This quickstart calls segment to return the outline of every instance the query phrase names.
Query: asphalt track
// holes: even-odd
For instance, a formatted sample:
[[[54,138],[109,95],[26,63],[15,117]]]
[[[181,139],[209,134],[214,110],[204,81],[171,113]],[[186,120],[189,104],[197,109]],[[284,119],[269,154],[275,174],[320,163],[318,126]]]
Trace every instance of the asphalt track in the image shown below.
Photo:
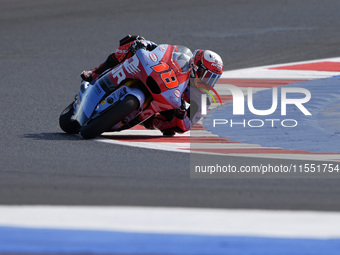
[[[186,154],[127,147],[83,140],[76,136],[70,136],[62,133],[58,126],[58,115],[72,100],[79,87],[79,72],[101,63],[110,52],[116,48],[119,40],[128,33],[141,35],[158,43],[182,44],[192,48],[209,48],[219,53],[225,63],[225,70],[340,56],[339,14],[340,2],[336,0],[319,1],[315,0],[299,0],[277,1],[267,0],[245,1],[241,0],[229,1],[117,1],[99,0],[95,1],[69,0],[54,1],[48,0],[0,0],[1,11],[0,22],[0,52],[1,88],[0,99],[1,109],[0,204],[105,205],[181,206],[188,207],[299,209],[328,210],[340,210],[340,179],[189,179],[190,156]],[[259,162],[282,164],[283,160],[224,157],[215,159],[227,162],[242,162],[249,165]]]

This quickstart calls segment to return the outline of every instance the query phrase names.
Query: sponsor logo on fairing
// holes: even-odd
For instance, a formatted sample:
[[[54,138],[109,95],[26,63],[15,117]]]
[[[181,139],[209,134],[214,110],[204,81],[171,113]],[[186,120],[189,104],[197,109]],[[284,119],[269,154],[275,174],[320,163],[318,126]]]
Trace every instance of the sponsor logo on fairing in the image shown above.
[[[157,55],[151,52],[150,54],[149,52],[149,56],[150,58],[153,62],[157,62],[158,60],[158,59]]]
[[[135,56],[133,57],[132,57],[127,61],[124,62],[124,66],[127,72],[131,74],[138,74],[140,71],[139,67],[138,69],[139,63],[139,61],[137,57]]]
[[[181,94],[180,90],[178,89],[177,88],[174,92],[174,95],[178,98],[180,98]]]
[[[120,84],[126,77],[126,75],[123,69],[123,67],[124,66],[120,65],[119,66],[111,71],[112,75],[113,78],[117,79],[117,84]]]

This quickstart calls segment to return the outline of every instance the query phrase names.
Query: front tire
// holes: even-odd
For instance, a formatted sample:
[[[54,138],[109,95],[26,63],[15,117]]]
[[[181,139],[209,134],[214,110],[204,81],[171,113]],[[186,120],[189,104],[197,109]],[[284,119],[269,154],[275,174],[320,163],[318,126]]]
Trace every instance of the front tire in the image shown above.
[[[80,132],[83,138],[87,139],[91,139],[96,137],[108,130],[129,115],[134,111],[139,108],[139,100],[135,96],[129,95],[122,101],[99,117],[91,121],[86,125],[81,128]]]
[[[74,112],[73,103],[72,103],[68,106],[67,106],[61,114],[59,118],[59,124],[62,130],[67,133],[70,134],[78,134],[80,130],[80,125],[76,120],[72,120],[71,118]]]

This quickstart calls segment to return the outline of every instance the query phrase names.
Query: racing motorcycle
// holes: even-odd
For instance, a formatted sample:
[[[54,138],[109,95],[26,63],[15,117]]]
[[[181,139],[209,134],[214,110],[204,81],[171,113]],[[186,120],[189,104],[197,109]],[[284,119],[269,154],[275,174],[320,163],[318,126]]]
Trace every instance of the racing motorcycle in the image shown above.
[[[104,73],[96,80],[91,82],[82,81],[79,92],[75,98],[74,102],[69,105],[60,115],[59,122],[61,129],[67,133],[74,134],[80,133],[83,138],[87,139],[91,139],[100,135],[104,132],[118,131],[130,128],[146,120],[156,113],[179,108],[182,103],[182,95],[188,85],[190,73],[189,62],[192,56],[192,52],[184,46],[161,44],[152,51],[148,51],[144,49],[140,49],[136,51],[135,55],[113,68]]]

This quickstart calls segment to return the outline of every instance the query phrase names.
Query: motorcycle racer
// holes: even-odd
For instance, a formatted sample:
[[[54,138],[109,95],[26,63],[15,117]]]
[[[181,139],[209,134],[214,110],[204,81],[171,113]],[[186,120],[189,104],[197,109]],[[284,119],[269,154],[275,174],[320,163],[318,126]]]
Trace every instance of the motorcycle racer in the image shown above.
[[[217,94],[213,88],[221,76],[223,69],[223,62],[220,56],[214,52],[209,50],[200,50],[195,50],[193,54],[189,51],[192,56],[188,64],[191,70],[189,84],[184,92],[182,96],[182,104],[180,108],[161,112],[153,115],[141,124],[148,129],[157,129],[161,131],[164,136],[172,136],[176,133],[183,133],[187,131],[201,119],[201,93],[208,93],[212,90]],[[137,50],[142,48],[151,51],[157,47],[156,43],[146,40],[141,36],[135,36],[128,35],[120,40],[118,49],[114,53],[110,54],[104,62],[99,66],[88,71],[83,71],[80,76],[84,80],[90,82],[97,79],[103,73],[107,70],[112,68],[133,56]],[[191,105],[187,108],[187,104]]]

